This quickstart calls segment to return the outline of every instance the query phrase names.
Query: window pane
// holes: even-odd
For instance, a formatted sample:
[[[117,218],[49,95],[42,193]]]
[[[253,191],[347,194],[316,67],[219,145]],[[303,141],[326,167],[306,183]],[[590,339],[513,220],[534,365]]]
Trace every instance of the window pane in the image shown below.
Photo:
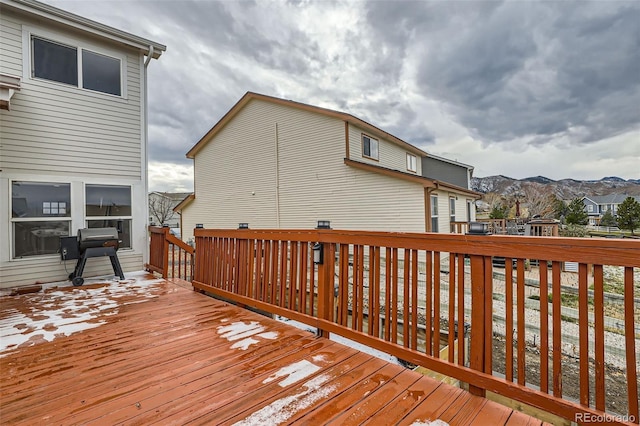
[[[431,221],[432,227],[431,232],[439,232],[438,225],[438,219],[439,218],[435,217],[431,219]]]
[[[118,236],[120,241],[120,248],[131,248],[131,219],[111,219],[109,220],[91,220],[87,221],[87,228],[107,228],[109,227],[118,229]]]
[[[432,196],[431,199],[431,215],[433,216],[437,216],[438,214],[438,197],[434,196]]]
[[[370,141],[371,140],[367,137],[363,137],[363,154],[366,156],[371,156]]]
[[[375,159],[378,159],[378,141],[373,139],[371,141],[371,157]]]
[[[32,36],[33,46],[33,61],[32,68],[33,76],[36,77],[77,86],[78,82],[77,55],[77,49],[48,41],[38,38]]]
[[[82,50],[82,65],[83,87],[89,89],[115,95],[121,95],[120,60],[118,59],[98,54],[87,50]]]
[[[131,216],[131,189],[127,186],[88,185],[86,185],[86,216]]]
[[[39,217],[70,217],[70,184],[45,183],[31,182],[12,182],[12,218]]]
[[[14,222],[14,257],[18,258],[39,255],[54,254],[58,252],[59,248],[59,241],[60,237],[69,236],[70,221],[31,221],[29,222]]]

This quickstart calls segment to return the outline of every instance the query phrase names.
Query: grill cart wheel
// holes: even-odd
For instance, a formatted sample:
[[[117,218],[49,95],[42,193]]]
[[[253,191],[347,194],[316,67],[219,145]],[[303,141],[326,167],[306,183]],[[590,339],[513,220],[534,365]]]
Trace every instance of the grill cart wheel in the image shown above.
[[[81,277],[76,277],[72,279],[72,284],[75,286],[82,286],[84,279]]]

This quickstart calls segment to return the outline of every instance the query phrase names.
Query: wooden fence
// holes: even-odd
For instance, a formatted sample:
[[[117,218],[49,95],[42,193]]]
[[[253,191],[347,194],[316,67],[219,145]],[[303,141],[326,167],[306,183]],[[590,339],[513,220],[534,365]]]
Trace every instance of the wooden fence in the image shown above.
[[[194,261],[194,248],[180,240],[171,234],[169,227],[159,227],[149,226],[150,240],[150,256],[149,263],[145,265],[147,270],[161,274],[163,278],[179,278],[184,280],[191,281],[193,277]]]
[[[334,333],[467,383],[471,392],[478,395],[491,391],[571,420],[608,414],[615,423],[638,423],[638,353],[634,324],[640,320],[640,308],[634,299],[640,268],[640,241],[592,239],[396,233],[326,230],[219,230],[195,229],[196,262],[193,280],[195,288],[245,305],[300,321],[318,328],[320,334]],[[621,371],[626,375],[626,403],[614,405],[607,394],[605,338],[612,332],[605,327],[604,287],[608,279],[605,270],[618,269],[625,298],[620,321],[624,323],[624,335],[617,334],[625,355]],[[563,316],[562,265],[564,261],[578,262],[577,284],[577,317],[573,322]],[[531,295],[525,276],[531,264],[539,265],[538,303]],[[493,257],[504,258],[504,282],[498,288],[493,277]],[[563,335],[575,333],[578,343],[569,354],[563,346]],[[532,344],[527,333],[531,323],[539,327],[539,338]],[[449,346],[445,360],[439,358],[442,342]],[[469,326],[470,340],[461,337]],[[322,256],[322,263],[314,263],[314,256]],[[496,319],[498,310],[503,318],[499,324]],[[577,331],[565,331],[564,327],[574,327]]]

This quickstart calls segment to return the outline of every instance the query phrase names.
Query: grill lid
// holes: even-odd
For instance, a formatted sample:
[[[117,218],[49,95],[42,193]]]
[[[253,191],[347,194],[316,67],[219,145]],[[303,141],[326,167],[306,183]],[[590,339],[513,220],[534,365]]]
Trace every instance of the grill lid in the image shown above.
[[[116,228],[87,228],[83,229],[78,229],[78,238],[80,242],[95,241],[101,241],[118,240],[118,232]]]

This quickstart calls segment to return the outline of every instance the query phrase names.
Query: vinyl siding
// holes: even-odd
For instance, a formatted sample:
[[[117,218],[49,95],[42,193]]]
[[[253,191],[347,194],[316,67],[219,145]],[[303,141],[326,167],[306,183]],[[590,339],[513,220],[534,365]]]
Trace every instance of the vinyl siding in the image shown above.
[[[0,14],[0,73],[16,76],[22,76],[22,50],[21,25],[14,20],[11,20],[3,10]]]
[[[183,211],[183,239],[188,240],[196,223],[201,223],[208,228],[235,228],[239,222],[248,222],[251,228],[283,228],[309,229],[315,227],[317,220],[330,220],[332,228],[424,232],[424,198],[422,185],[374,173],[352,168],[344,164],[345,144],[344,121],[290,107],[253,99],[195,156],[195,199]],[[276,173],[279,169],[279,208],[276,208]],[[276,139],[278,143],[278,167],[276,167]]]
[[[0,73],[21,77],[21,89],[12,96],[10,111],[0,110],[0,201],[0,271],[0,288],[41,282],[64,281],[75,266],[75,261],[68,261],[65,269],[58,256],[40,256],[22,259],[11,259],[12,231],[10,204],[11,180],[70,183],[72,187],[71,222],[71,235],[76,235],[77,229],[86,227],[84,212],[84,184],[125,185],[132,187],[132,249],[120,250],[118,256],[124,272],[142,270],[148,239],[145,225],[148,217],[147,203],[134,201],[147,199],[145,188],[146,172],[143,168],[144,161],[142,141],[142,58],[138,52],[75,30],[70,30],[3,9],[0,15]],[[28,65],[29,51],[23,51],[27,29],[52,40],[62,41],[73,40],[82,46],[97,52],[113,53],[123,59],[123,98],[52,82],[30,78],[29,70],[23,70],[23,66]],[[114,275],[110,262],[106,258],[88,260],[84,276]],[[64,38],[59,40],[54,35]]]
[[[89,176],[108,176],[143,179],[141,140],[141,75],[139,54],[132,50],[125,54],[125,97],[117,97],[48,81],[29,78],[29,73],[22,70],[24,56],[29,52],[23,52],[23,28],[32,28],[35,34],[63,34],[59,29],[50,28],[24,17],[3,11],[1,16],[2,30],[1,72],[22,77],[22,89],[14,94],[11,103],[11,111],[0,111],[0,135],[1,145],[0,168],[5,172],[23,172]],[[65,37],[70,38],[88,46],[113,51],[116,47],[76,34],[63,33]]]
[[[426,177],[450,183],[463,188],[469,188],[469,170],[465,167],[443,161],[436,158],[423,157],[421,162],[422,164],[422,175]]]
[[[0,270],[0,288],[5,288],[10,286],[31,285],[35,283],[45,283],[63,281],[67,281],[69,273],[73,272],[76,264],[75,260],[66,261],[66,266],[56,255],[37,258],[25,259],[4,264]],[[113,269],[108,257],[88,259],[83,275],[85,277],[94,277],[106,275],[113,276]],[[119,261],[124,272],[141,271],[143,262],[142,254],[129,250],[119,250],[118,255]]]
[[[359,161],[413,174],[420,176],[422,172],[421,156],[416,155],[417,173],[409,172],[407,169],[406,155],[408,151],[396,144],[384,139],[371,134],[356,126],[349,124],[349,158],[356,161]],[[379,140],[379,156],[378,161],[363,156],[362,133]],[[342,151],[344,154],[344,147]]]

